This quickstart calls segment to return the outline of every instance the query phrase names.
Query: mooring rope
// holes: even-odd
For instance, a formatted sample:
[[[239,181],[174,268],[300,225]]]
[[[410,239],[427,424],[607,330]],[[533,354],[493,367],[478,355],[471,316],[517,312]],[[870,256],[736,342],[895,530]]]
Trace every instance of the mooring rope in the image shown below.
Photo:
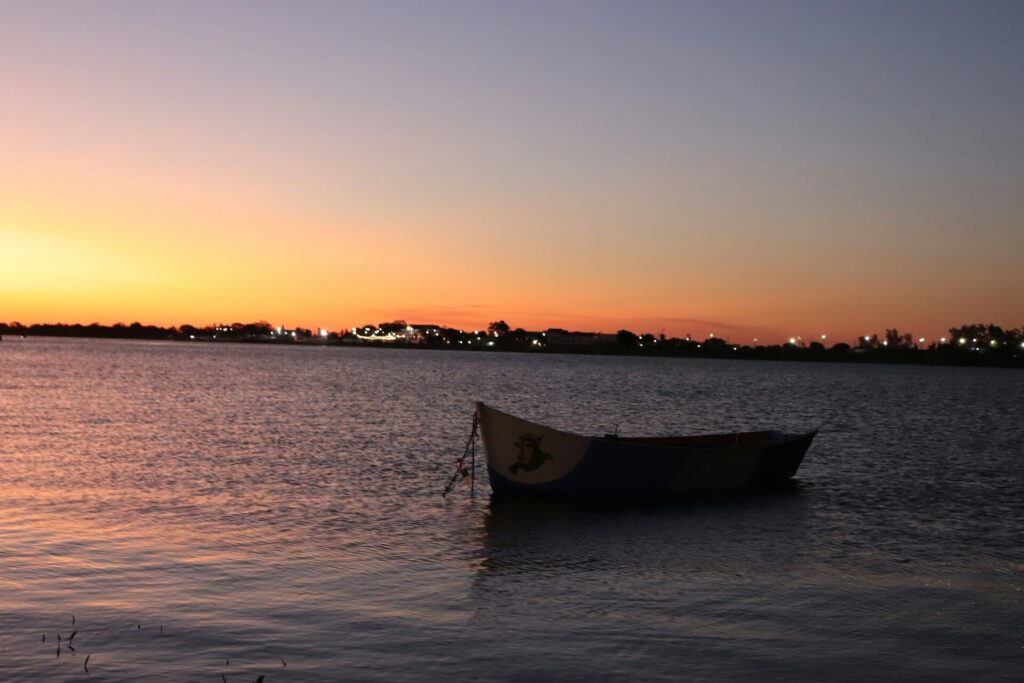
[[[475,448],[478,435],[478,415],[474,413],[471,432],[467,441],[466,446],[462,455],[456,463],[456,470],[445,487],[442,496],[445,497],[451,492],[460,480],[470,476],[471,480],[471,497],[475,497]],[[470,468],[465,468],[465,462],[468,456],[471,460]]]

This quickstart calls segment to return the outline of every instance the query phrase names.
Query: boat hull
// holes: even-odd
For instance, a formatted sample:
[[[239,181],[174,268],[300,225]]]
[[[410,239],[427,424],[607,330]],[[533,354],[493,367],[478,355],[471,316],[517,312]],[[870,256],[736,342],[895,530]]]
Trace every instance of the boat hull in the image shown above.
[[[790,479],[798,469],[816,433],[786,434],[779,432],[756,432],[657,439],[629,439],[613,437],[590,437],[556,430],[518,418],[478,403],[477,414],[486,453],[489,479],[494,493],[528,493],[566,495],[672,494],[726,491],[775,485]]]

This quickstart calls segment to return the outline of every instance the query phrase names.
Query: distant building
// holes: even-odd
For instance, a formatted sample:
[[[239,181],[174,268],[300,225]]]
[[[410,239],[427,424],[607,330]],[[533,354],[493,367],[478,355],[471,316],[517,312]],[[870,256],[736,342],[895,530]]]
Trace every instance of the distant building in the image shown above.
[[[409,332],[407,339],[408,343],[417,343],[424,344],[441,337],[441,329],[438,325],[430,324],[415,324],[408,326]]]
[[[591,332],[571,332],[561,329],[553,328],[546,331],[545,336],[546,345],[553,349],[566,348],[593,348],[600,344],[612,344],[616,342],[616,335]]]
[[[363,342],[386,343],[394,343],[399,341],[399,337],[394,331],[388,331],[372,326],[367,326],[360,328],[352,328],[351,333],[356,339]]]

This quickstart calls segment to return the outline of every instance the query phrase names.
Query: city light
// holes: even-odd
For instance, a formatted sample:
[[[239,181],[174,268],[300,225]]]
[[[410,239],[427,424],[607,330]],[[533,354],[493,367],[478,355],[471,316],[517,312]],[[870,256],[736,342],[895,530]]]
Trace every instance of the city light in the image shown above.
[[[789,340],[789,344],[795,345],[797,340],[796,339],[795,337],[790,337]]]

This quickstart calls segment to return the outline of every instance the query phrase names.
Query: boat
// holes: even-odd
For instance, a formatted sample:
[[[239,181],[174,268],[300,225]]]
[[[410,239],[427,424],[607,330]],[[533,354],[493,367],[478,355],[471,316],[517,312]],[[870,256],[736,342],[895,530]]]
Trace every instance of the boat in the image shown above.
[[[511,415],[477,401],[475,415],[485,452],[489,480],[494,494],[525,493],[579,496],[594,495],[672,494],[733,491],[781,484],[794,476],[818,430],[802,433],[763,431],[664,437],[587,436],[554,429]]]

